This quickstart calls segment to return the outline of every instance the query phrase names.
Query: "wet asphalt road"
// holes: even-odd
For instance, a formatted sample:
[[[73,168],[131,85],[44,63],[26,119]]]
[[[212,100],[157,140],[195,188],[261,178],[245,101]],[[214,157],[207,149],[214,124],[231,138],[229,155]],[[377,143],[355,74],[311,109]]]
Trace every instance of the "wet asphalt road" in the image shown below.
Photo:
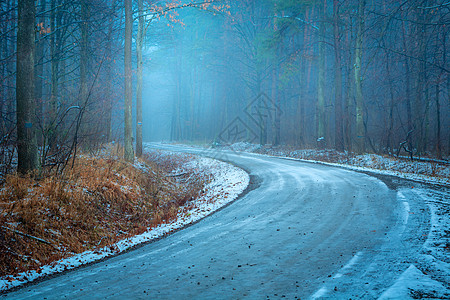
[[[429,229],[427,210],[411,199],[407,210],[395,191],[382,181],[368,175],[329,166],[247,154],[228,153],[222,158],[244,168],[250,173],[255,188],[222,210],[196,224],[158,241],[112,258],[21,289],[5,296],[12,299],[184,299],[222,299],[333,298],[375,298],[392,285],[396,278],[410,265],[409,261],[420,246]],[[158,146],[182,152],[182,147]],[[408,213],[416,210],[422,213],[408,217]]]

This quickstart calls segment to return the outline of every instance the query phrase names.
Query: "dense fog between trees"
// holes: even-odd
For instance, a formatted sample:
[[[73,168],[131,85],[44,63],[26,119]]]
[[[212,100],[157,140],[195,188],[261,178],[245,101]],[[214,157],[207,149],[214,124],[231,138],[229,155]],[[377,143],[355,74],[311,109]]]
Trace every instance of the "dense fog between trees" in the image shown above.
[[[0,8],[0,113],[2,165],[11,165],[18,153],[18,170],[27,171],[42,166],[56,166],[64,170],[79,147],[92,152],[104,143],[114,142],[125,145],[125,157],[129,160],[142,153],[142,141],[162,141],[225,144],[241,142],[321,149],[327,148],[358,153],[370,152],[383,154],[448,159],[450,146],[449,92],[450,88],[449,44],[450,4],[446,1],[338,0],[316,1],[273,0],[197,1],[134,1],[2,0]]]

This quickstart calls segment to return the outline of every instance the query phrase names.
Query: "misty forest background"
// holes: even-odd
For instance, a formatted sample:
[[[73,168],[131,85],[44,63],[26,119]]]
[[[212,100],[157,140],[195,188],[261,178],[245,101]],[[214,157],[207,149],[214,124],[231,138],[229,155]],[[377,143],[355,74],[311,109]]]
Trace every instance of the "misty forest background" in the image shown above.
[[[88,0],[2,0],[0,5],[0,172],[4,174],[17,168],[23,172],[43,167],[63,170],[79,150],[96,152],[102,144],[114,141],[125,146],[125,159],[130,160],[142,154],[142,141],[214,142],[221,143],[244,141],[265,144],[344,151],[359,153],[367,152],[394,155],[409,155],[448,159],[450,148],[450,82],[449,49],[450,3],[446,0],[327,0],[323,1],[269,0],[200,1]],[[255,103],[266,105],[266,114],[255,122],[249,113]]]

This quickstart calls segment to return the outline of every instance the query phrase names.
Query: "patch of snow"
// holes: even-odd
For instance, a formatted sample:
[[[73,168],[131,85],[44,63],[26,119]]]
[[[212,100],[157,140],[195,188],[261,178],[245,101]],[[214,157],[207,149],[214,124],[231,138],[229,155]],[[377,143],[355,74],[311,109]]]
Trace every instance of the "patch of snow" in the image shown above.
[[[376,155],[364,155],[355,159],[339,159],[338,162],[329,162],[318,160],[299,158],[285,155],[280,151],[275,155],[252,153],[254,155],[261,155],[271,157],[281,157],[288,159],[321,164],[332,166],[337,166],[351,170],[369,172],[378,174],[394,176],[405,179],[434,184],[445,185],[450,185],[450,169],[443,167],[434,171],[439,173],[439,177],[428,175],[432,166],[426,166],[431,163],[423,163],[415,162],[411,163],[399,162],[398,163],[378,155],[380,162],[376,165],[384,169],[376,168],[375,169],[372,158]],[[322,152],[316,153],[318,157],[326,157]]]
[[[417,189],[413,191],[428,205],[431,214],[430,223],[430,230],[426,241],[423,246],[423,263],[426,267],[426,270],[430,270],[439,281],[450,283],[450,255],[449,257],[450,246],[450,191],[446,190],[441,191],[437,191],[429,189]]]
[[[226,163],[208,158],[199,158],[184,167],[189,168],[195,167],[200,172],[208,172],[212,178],[211,182],[206,186],[205,191],[200,197],[180,208],[177,218],[173,221],[150,229],[142,234],[131,237],[121,241],[111,246],[108,246],[101,249],[86,251],[68,258],[60,260],[49,265],[44,266],[41,270],[24,272],[16,276],[6,276],[0,279],[0,291],[4,291],[24,284],[35,280],[41,277],[76,268],[84,264],[89,263],[117,254],[144,242],[151,241],[164,236],[201,219],[209,215],[237,198],[247,187],[250,179],[248,174],[241,169]],[[171,153],[165,153],[164,155],[171,155]]]
[[[240,142],[233,144],[219,147],[224,150],[230,150],[236,152],[244,152],[273,157],[278,157],[342,167],[353,170],[360,171],[366,171],[381,174],[395,176],[406,179],[434,184],[446,185],[450,185],[450,169],[446,160],[433,160],[422,159],[419,161],[410,161],[393,157],[388,157],[375,154],[354,155],[347,152],[338,152],[334,150],[319,150],[315,149],[289,150],[284,147],[273,147],[269,145],[263,146],[245,142]]]
[[[449,290],[439,282],[434,280],[429,276],[423,273],[412,264],[411,264],[409,268],[404,272],[390,288],[383,292],[379,299],[379,300],[386,299],[408,299],[431,298],[439,298],[444,299],[450,296]]]
[[[359,251],[350,259],[348,263],[339,270],[333,277],[333,279],[337,279],[343,277],[345,273],[349,272],[352,267],[358,262],[363,254],[363,252]],[[310,299],[320,299],[324,298],[328,291],[325,285],[324,285],[312,295]]]
[[[427,204],[430,212],[430,228],[425,242],[423,243],[422,248],[415,261],[395,282],[391,287],[384,291],[379,299],[418,299],[427,298],[450,299],[450,292],[448,283],[450,283],[450,258],[449,254],[450,242],[450,237],[448,233],[450,232],[450,191],[444,189],[440,190],[425,188],[416,188],[411,192],[418,196],[419,201]],[[402,189],[397,192],[398,199],[405,204],[406,198],[403,194],[407,189]],[[407,221],[407,216],[409,213],[409,204],[404,206],[406,214],[403,218],[403,222]]]

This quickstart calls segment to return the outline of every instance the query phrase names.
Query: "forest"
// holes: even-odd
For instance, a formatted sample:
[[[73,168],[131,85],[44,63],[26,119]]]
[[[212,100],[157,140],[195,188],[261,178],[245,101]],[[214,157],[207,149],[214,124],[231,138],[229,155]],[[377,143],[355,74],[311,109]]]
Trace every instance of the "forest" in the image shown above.
[[[165,298],[314,298],[449,298],[446,262],[449,256],[450,112],[450,0],[13,0],[0,0],[0,295],[12,292],[12,297],[139,298],[146,296]],[[37,279],[42,281],[23,290],[18,288]],[[67,272],[88,263],[89,267]]]
[[[48,168],[60,172],[74,163],[78,151],[93,152],[106,143],[123,144],[125,160],[130,161],[142,155],[142,143],[148,141],[161,141],[226,144],[246,142],[275,146],[290,146],[299,149],[334,149],[340,152],[448,159],[450,148],[450,83],[449,48],[450,2],[443,0],[324,0],[220,0],[191,1],[103,0],[1,0],[0,12],[0,172],[3,176],[16,170],[22,173]]]

